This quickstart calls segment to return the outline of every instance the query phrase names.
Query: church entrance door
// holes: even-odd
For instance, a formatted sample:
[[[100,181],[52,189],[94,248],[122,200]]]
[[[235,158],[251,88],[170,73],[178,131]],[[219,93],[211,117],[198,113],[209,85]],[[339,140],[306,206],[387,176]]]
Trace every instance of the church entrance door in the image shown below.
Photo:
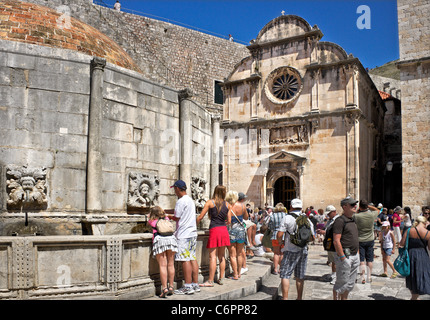
[[[275,205],[280,202],[282,202],[287,209],[288,210],[289,210],[291,201],[292,200],[297,197],[296,196],[296,186],[294,181],[291,177],[285,176],[283,176],[278,179],[275,183],[274,188],[274,205]]]

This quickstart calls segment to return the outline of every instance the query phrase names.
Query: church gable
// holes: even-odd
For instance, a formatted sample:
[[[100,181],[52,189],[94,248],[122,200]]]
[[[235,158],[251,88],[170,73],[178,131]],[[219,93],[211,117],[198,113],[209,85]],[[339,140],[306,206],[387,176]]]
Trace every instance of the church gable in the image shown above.
[[[260,32],[257,38],[257,42],[266,42],[302,35],[312,30],[307,21],[300,17],[293,15],[283,15],[269,22]]]

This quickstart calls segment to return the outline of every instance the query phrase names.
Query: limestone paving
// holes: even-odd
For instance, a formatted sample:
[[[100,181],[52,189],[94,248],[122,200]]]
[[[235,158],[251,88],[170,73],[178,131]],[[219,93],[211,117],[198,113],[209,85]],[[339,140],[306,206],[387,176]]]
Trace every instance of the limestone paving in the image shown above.
[[[279,275],[271,275],[271,268],[272,262],[268,259],[259,257],[255,257],[247,261],[248,272],[238,281],[226,279],[223,285],[216,284],[210,288],[201,288],[201,291],[190,295],[174,295],[167,298],[167,300],[278,300],[282,298]],[[371,283],[362,284],[359,277],[353,290],[349,296],[349,300],[410,300],[411,296],[410,292],[405,285],[405,278],[400,276],[390,279],[392,269],[388,268],[388,277],[381,277],[383,270],[381,249],[379,243],[375,242],[375,256],[373,266]],[[333,300],[333,296],[332,292],[333,286],[330,282],[331,268],[327,263],[327,255],[320,244],[310,245],[309,246],[308,264],[305,279],[303,300]],[[292,279],[290,285],[289,299],[294,301],[297,297],[294,278]],[[420,300],[430,300],[430,295],[421,295]],[[145,300],[161,300],[157,296]],[[397,254],[391,258],[393,262]]]

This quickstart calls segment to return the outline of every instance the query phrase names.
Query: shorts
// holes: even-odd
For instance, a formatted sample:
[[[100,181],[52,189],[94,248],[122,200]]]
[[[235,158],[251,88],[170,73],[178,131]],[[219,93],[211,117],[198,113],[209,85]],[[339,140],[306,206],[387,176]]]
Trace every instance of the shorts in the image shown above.
[[[364,262],[366,259],[366,262],[373,262],[374,258],[374,241],[372,240],[373,241],[363,242],[359,242],[359,246],[360,262]]]
[[[228,231],[226,226],[219,226],[217,227],[211,228],[209,231],[209,236],[206,248],[214,248],[226,246],[230,246],[230,239]]]
[[[331,263],[335,263],[335,255],[336,255],[338,254],[334,251],[327,251],[328,255],[328,262]]]
[[[279,241],[277,240],[271,240],[272,242],[272,247],[280,247]]]
[[[245,219],[243,220],[246,226],[246,230],[256,224],[250,220],[245,220]]]
[[[289,279],[294,271],[294,276],[298,279],[304,279],[306,271],[308,255],[308,251],[307,248],[303,248],[303,249],[297,252],[285,251],[280,266],[280,278]]]
[[[390,256],[392,255],[392,252],[393,248],[381,248],[381,249],[385,255]]]
[[[175,256],[175,261],[187,261],[196,260],[196,255],[197,237],[190,237],[192,238],[177,239],[178,246],[178,250]]]
[[[356,255],[352,255],[345,259],[346,260],[341,261],[338,255],[335,255],[336,273],[336,281],[334,285],[333,290],[337,292],[338,294],[342,294],[347,291],[347,292],[351,292],[353,290],[357,276],[358,270],[360,263],[359,254],[357,253]]]

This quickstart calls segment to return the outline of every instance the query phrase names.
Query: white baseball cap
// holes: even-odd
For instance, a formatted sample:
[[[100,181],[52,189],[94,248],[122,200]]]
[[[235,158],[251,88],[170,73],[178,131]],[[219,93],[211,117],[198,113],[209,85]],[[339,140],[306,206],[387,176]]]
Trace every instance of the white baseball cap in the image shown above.
[[[332,205],[328,205],[326,208],[325,212],[323,213],[328,214],[333,211],[336,211],[336,208]]]
[[[295,209],[300,208],[301,210],[302,206],[302,201],[299,199],[293,199],[291,202],[291,207],[293,208],[297,208]]]

